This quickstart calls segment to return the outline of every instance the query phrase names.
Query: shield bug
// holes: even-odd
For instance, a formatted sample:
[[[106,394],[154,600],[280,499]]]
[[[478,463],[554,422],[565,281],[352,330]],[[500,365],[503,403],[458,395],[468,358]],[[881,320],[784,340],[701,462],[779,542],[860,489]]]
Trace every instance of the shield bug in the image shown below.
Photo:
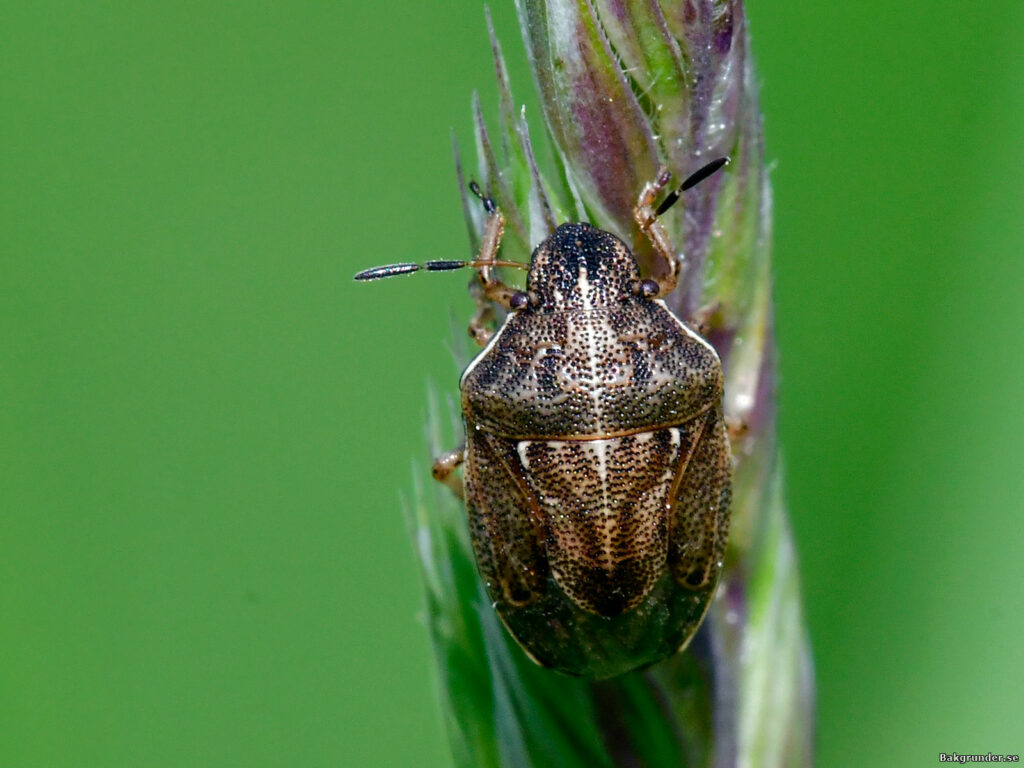
[[[703,620],[720,575],[729,522],[731,458],[723,410],[723,374],[717,351],[669,310],[662,299],[676,286],[681,262],[658,218],[687,189],[726,164],[723,158],[694,173],[655,210],[654,201],[670,180],[666,172],[642,190],[634,211],[637,224],[665,265],[665,277],[643,279],[631,250],[617,236],[584,223],[564,223],[536,248],[528,265],[496,260],[505,221],[492,200],[470,185],[489,213],[478,259],[387,265],[358,273],[356,280],[370,280],[418,271],[475,267],[482,291],[469,333],[484,347],[461,376],[460,385],[466,444],[436,460],[433,474],[465,499],[476,562],[498,615],[525,652],[539,664],[573,675],[604,679],[661,660],[686,646]],[[493,275],[496,265],[528,269],[525,292],[509,287]],[[504,321],[496,333],[486,326],[495,304],[506,310]],[[463,467],[461,483],[453,470]]]

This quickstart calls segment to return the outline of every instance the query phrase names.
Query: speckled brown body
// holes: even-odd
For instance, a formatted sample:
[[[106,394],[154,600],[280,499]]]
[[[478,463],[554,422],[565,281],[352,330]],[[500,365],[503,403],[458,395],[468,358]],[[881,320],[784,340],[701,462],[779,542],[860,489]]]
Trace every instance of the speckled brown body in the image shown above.
[[[472,540],[479,568],[497,612],[518,642],[539,663],[572,674],[604,679],[659,660],[686,646],[702,620],[719,578],[729,521],[731,458],[722,411],[723,375],[715,350],[671,313],[662,301],[644,297],[634,257],[617,237],[586,224],[564,224],[533,253],[527,284],[531,305],[513,313],[461,377],[461,393],[467,435],[464,480]]]

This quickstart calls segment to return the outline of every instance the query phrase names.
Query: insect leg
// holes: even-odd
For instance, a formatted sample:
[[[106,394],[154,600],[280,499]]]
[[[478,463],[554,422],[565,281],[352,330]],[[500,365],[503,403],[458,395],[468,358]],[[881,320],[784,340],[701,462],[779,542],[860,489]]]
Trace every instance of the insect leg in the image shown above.
[[[488,214],[480,247],[476,261],[480,263],[477,273],[487,299],[496,303],[507,309],[512,309],[511,300],[516,290],[506,285],[492,274],[491,264],[495,263],[504,230],[505,220],[492,198],[484,195],[475,181],[471,181],[469,186],[471,191],[482,201]]]
[[[478,288],[472,292],[477,309],[469,324],[469,335],[481,346],[485,346],[493,336],[494,331],[488,326],[495,318],[492,301],[508,310],[512,309],[512,298],[517,292],[495,277],[492,271],[500,246],[506,220],[491,198],[483,194],[479,186],[474,180],[469,183],[470,191],[481,200],[488,214],[480,247],[476,261],[479,265],[477,268]]]
[[[735,417],[725,416],[724,418],[726,425],[729,438],[732,444],[743,438],[750,432],[750,425],[745,419]]]
[[[652,297],[659,298],[671,293],[678,281],[682,257],[676,250],[657,217],[664,213],[678,201],[683,192],[695,186],[729,163],[729,157],[722,157],[708,163],[685,179],[681,185],[670,193],[657,208],[653,207],[656,198],[669,182],[671,175],[665,167],[661,167],[656,181],[645,184],[634,210],[634,218],[642,232],[650,239],[655,250],[665,262],[668,268],[668,275],[653,281],[658,287],[658,292]]]
[[[661,257],[668,269],[668,274],[654,280],[658,287],[658,292],[653,298],[664,297],[673,291],[678,282],[680,269],[680,257],[664,228],[658,220],[654,205],[655,200],[668,183],[671,177],[670,173],[663,166],[656,181],[646,183],[634,208],[634,218],[640,229],[650,240],[656,253]]]
[[[716,327],[718,323],[721,319],[719,315],[722,309],[722,302],[717,300],[698,309],[689,319],[687,324],[701,336],[706,337],[709,331]]]
[[[494,305],[487,299],[482,287],[474,283],[471,287],[471,293],[477,306],[477,310],[470,320],[468,328],[469,334],[479,346],[484,347],[488,344],[495,332],[490,326],[495,318]]]
[[[459,476],[454,474],[455,470],[464,463],[466,454],[464,445],[456,449],[445,453],[435,459],[433,465],[432,472],[434,479],[446,485],[460,500],[464,498],[463,482]]]

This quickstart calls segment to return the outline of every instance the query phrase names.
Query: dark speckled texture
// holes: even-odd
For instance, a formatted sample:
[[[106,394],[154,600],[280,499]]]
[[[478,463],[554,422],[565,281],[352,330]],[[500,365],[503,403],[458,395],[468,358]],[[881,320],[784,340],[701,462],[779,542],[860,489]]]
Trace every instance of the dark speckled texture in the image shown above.
[[[534,251],[527,288],[540,298],[540,306],[513,313],[490,346],[466,369],[461,382],[463,412],[468,422],[505,437],[598,436],[631,430],[679,424],[721,400],[723,381],[720,361],[712,348],[686,329],[662,303],[636,297],[629,288],[639,277],[634,259],[620,239],[585,224],[563,225]]]
[[[722,413],[722,370],[714,349],[680,323],[661,302],[638,297],[632,290],[639,277],[635,258],[618,238],[584,223],[561,225],[533,254],[528,282],[535,303],[510,315],[494,340],[467,369],[461,384],[467,439],[465,483],[474,551],[490,595],[507,628],[537,661],[567,673],[605,678],[657,661],[685,646],[699,625],[717,583],[728,528],[731,462]]]

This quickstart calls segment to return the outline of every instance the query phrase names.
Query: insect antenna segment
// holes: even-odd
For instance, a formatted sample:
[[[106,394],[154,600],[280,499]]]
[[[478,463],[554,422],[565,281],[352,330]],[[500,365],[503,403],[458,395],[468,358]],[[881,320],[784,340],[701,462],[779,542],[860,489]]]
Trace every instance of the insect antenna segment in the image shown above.
[[[679,187],[672,191],[658,207],[655,211],[655,216],[661,216],[677,202],[681,193],[695,186],[719,170],[730,162],[730,157],[722,157],[710,162],[686,178]]]
[[[472,260],[434,260],[421,263],[399,263],[374,267],[361,271],[355,275],[353,279],[359,281],[370,281],[422,271],[449,271],[467,267],[478,268],[485,266],[496,266],[527,270],[530,265],[520,262],[501,260],[488,261]]]

